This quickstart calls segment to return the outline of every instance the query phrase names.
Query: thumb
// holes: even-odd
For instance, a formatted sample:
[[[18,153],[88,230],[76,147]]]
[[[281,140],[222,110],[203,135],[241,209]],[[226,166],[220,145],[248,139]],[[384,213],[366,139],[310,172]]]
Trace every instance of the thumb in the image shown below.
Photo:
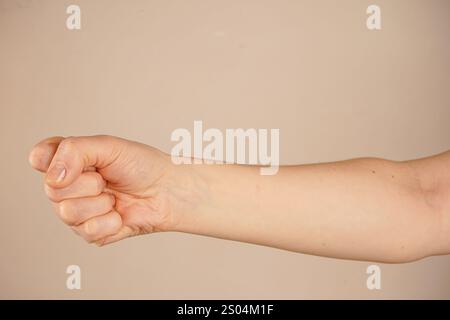
[[[93,167],[99,169],[106,167],[114,161],[117,157],[117,153],[118,139],[110,136],[88,136],[84,137],[70,137],[66,138],[60,142],[55,154],[49,166],[46,176],[46,182],[50,187],[57,188],[62,188],[67,186],[74,182],[82,172]]]
[[[44,140],[35,145],[30,152],[29,157],[29,162],[32,167],[37,170],[45,173],[48,169],[51,162],[55,154],[60,142],[65,138],[62,137],[52,137]]]

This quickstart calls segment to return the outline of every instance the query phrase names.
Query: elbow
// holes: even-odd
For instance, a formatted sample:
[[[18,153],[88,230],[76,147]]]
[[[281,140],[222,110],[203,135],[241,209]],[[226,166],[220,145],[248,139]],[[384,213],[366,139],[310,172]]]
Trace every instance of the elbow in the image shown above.
[[[411,197],[415,210],[415,232],[413,241],[415,249],[403,256],[400,252],[399,256],[406,262],[412,262],[429,256],[450,254],[450,161],[439,161],[435,158],[426,158],[408,162],[407,164],[411,170],[412,180]],[[450,154],[446,154],[448,159]]]

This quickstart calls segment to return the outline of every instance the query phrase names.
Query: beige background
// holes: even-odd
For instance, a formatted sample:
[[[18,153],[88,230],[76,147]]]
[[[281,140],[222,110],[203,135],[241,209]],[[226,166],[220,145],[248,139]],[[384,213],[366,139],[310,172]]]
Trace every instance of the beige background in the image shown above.
[[[57,219],[43,193],[42,178],[27,165],[27,153],[36,141],[51,135],[88,135],[102,133],[138,140],[171,151],[170,132],[179,127],[192,128],[193,120],[204,120],[204,127],[233,128],[281,128],[281,159],[283,164],[328,161],[360,156],[373,156],[402,159],[419,157],[450,149],[450,1],[371,0],[335,1],[224,0],[134,1],[26,1],[0,0],[0,189],[0,298],[450,298],[450,256],[435,257],[404,265],[382,265],[382,291],[369,291],[365,287],[367,262],[343,261],[302,255],[258,246],[189,235],[168,233],[135,238],[103,248],[87,245]],[[82,268],[82,291],[68,291],[65,286],[65,267],[75,263]],[[65,28],[66,8],[71,2],[80,5],[82,12],[82,31],[70,31]],[[382,7],[382,31],[370,32],[365,25],[367,5],[377,3]]]

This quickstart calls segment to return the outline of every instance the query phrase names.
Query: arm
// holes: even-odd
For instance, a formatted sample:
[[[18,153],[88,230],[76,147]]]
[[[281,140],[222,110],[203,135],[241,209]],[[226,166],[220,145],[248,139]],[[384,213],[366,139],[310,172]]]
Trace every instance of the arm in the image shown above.
[[[259,244],[304,253],[338,258],[392,262],[405,262],[431,255],[450,253],[449,197],[450,193],[450,152],[424,159],[402,162],[368,158],[323,164],[283,166],[275,176],[261,176],[257,166],[223,165],[173,165],[169,156],[150,147],[118,138],[99,136],[64,139],[56,138],[43,141],[34,148],[30,156],[32,166],[46,174],[46,190],[61,218],[86,240],[102,245],[117,241],[130,236],[158,231],[178,231]]]
[[[276,176],[260,176],[258,168],[245,166],[215,166],[201,165],[184,168],[190,172],[188,176],[195,181],[192,185],[202,186],[203,197],[192,209],[183,213],[176,230],[260,244],[304,253],[338,258],[392,262],[410,261],[430,255],[450,252],[450,232],[448,220],[450,213],[449,199],[450,171],[450,152],[435,157],[405,162],[396,162],[369,158],[322,164],[281,167]]]

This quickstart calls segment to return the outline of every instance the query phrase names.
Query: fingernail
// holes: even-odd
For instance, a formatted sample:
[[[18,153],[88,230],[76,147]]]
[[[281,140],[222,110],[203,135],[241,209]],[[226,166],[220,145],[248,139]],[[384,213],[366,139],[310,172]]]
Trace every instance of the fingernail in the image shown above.
[[[62,181],[65,178],[66,174],[66,170],[63,164],[61,163],[57,163],[49,170],[48,174],[48,178],[53,181],[55,181],[58,183]]]

